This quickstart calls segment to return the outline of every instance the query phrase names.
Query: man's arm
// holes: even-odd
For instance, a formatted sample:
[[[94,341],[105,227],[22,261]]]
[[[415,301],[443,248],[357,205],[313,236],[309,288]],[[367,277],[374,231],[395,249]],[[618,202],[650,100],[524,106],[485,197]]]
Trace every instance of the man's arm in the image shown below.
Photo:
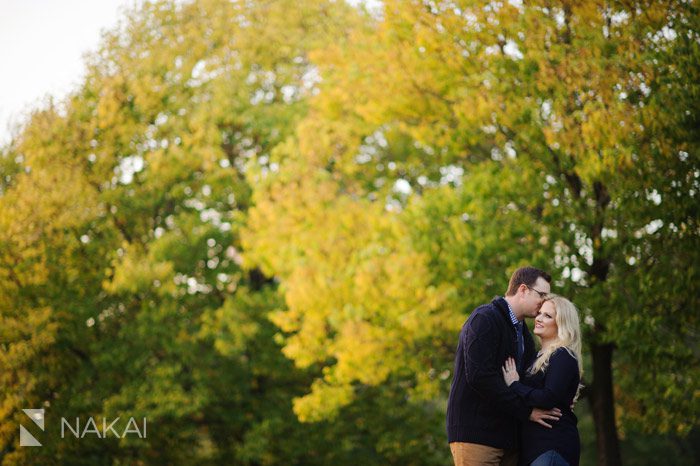
[[[547,421],[558,421],[561,416],[561,411],[557,408],[547,410],[539,408],[533,408],[529,418],[530,421],[538,423],[548,428],[552,428],[551,424],[547,423]]]
[[[501,375],[501,365],[504,361],[496,361],[493,349],[501,335],[496,334],[498,330],[489,317],[482,314],[476,314],[470,321],[460,336],[464,353],[465,372],[468,385],[476,391],[485,399],[492,403],[500,410],[523,421],[527,421],[530,417],[532,410],[516,393],[507,387]]]

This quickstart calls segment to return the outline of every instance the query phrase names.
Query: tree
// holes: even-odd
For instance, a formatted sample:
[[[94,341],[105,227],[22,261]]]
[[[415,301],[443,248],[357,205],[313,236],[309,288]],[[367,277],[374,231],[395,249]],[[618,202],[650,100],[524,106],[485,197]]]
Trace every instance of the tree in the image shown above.
[[[270,148],[286,138],[305,109],[305,99],[312,91],[312,69],[306,56],[308,49],[334,32],[348,7],[312,1],[296,11],[288,1],[266,3],[208,1],[187,3],[155,2],[127,12],[121,27],[105,34],[100,48],[88,58],[85,82],[65,101],[36,111],[4,154],[0,244],[1,284],[2,399],[0,449],[4,464],[67,462],[73,464],[153,463],[184,464],[236,461],[242,464],[271,464],[283,460],[300,463],[316,448],[318,464],[337,452],[319,447],[333,431],[327,426],[318,427],[319,435],[309,436],[291,413],[291,401],[308,383],[308,373],[294,370],[279,351],[267,313],[279,306],[275,283],[256,269],[244,268],[239,232],[250,203],[250,188],[244,176],[248,162],[255,160],[263,167]],[[113,419],[126,413],[135,419],[148,418],[148,438],[66,440],[57,437],[58,416]],[[46,407],[48,431],[40,452],[17,449],[17,425],[24,407]]]
[[[697,330],[697,209],[698,178],[697,139],[697,8],[691,4],[672,2],[564,2],[490,3],[470,2],[386,1],[380,15],[353,30],[345,41],[334,43],[313,55],[322,76],[321,90],[289,151],[278,153],[281,169],[256,191],[249,243],[269,272],[281,276],[290,308],[277,318],[289,333],[285,350],[301,366],[315,360],[327,367],[325,375],[299,403],[326,415],[313,397],[343,365],[343,352],[321,353],[315,349],[343,346],[343,323],[353,320],[334,297],[337,271],[324,270],[316,252],[320,241],[332,244],[322,255],[337,253],[348,260],[368,247],[360,238],[382,230],[381,221],[355,217],[346,228],[334,216],[359,210],[406,226],[417,238],[405,250],[429,253],[411,264],[424,289],[459,290],[490,290],[505,280],[504,269],[533,261],[555,272],[557,291],[572,297],[582,311],[593,372],[587,393],[595,419],[599,464],[619,464],[618,426],[684,433],[697,424],[699,404],[691,384],[698,372],[697,346],[692,342]],[[416,367],[413,353],[396,360],[386,348],[376,347],[357,362],[334,399],[348,404],[358,384],[380,383],[407,367],[414,381],[438,366],[425,362]],[[421,320],[437,314],[455,330],[460,306],[448,298],[431,305],[418,302]],[[319,305],[298,305],[294,297],[309,285],[299,283],[309,267],[316,284],[330,280],[310,298]],[[273,245],[272,238],[279,230],[255,221],[258,215],[295,232],[292,239]],[[365,364],[375,368],[376,351],[385,351],[382,377],[370,379],[364,375]],[[442,242],[429,237],[448,238],[461,262],[442,251]],[[427,325],[433,342],[445,342],[444,328]],[[395,279],[376,277],[374,288],[392,288]],[[349,251],[339,252],[342,237],[359,241]],[[347,284],[361,275],[353,267],[343,267]],[[649,383],[639,384],[638,369],[642,364]],[[313,345],[298,344],[305,335],[314,335]],[[413,228],[431,222],[427,235]],[[467,274],[470,284],[454,278],[455,273]],[[300,215],[315,209],[308,223]],[[674,317],[672,323],[661,317],[670,311]],[[375,333],[392,328],[386,321]],[[397,261],[387,254],[386,264]]]

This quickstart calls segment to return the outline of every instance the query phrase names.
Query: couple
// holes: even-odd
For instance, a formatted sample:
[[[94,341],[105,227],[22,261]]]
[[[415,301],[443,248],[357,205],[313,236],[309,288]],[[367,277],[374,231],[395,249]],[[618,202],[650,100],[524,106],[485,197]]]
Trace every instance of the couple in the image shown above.
[[[577,466],[579,462],[580,446],[576,417],[571,409],[578,389],[582,372],[580,327],[576,307],[564,297],[550,295],[550,274],[533,267],[522,267],[512,274],[505,298],[498,297],[474,310],[460,332],[453,380],[447,408],[447,425],[448,441],[456,466],[486,465]],[[536,353],[533,339],[523,321],[525,317],[535,317],[534,334],[541,339],[541,351]]]

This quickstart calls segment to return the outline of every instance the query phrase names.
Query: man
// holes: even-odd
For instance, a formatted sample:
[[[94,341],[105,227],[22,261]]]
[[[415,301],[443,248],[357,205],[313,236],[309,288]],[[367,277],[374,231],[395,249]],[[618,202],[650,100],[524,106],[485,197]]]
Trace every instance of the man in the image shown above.
[[[501,368],[508,357],[515,358],[518,370],[522,374],[536,357],[534,341],[523,321],[525,317],[535,318],[550,289],[551,276],[545,272],[533,267],[522,267],[513,272],[505,298],[497,297],[491,303],[482,305],[473,311],[460,333],[455,360],[455,371],[447,407],[447,426],[448,440],[455,464],[459,466],[494,465],[517,465],[518,422],[537,422],[547,427],[561,416],[559,409],[545,410],[528,407],[504,382]]]

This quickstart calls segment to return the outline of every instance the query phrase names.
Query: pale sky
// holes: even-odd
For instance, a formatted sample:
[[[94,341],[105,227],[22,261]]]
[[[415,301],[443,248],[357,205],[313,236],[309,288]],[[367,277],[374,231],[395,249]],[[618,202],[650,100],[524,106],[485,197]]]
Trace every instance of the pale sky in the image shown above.
[[[82,57],[85,52],[95,50],[100,40],[100,31],[116,26],[122,6],[130,7],[139,2],[135,0],[0,0],[0,145],[8,142],[10,138],[9,124],[18,122],[28,110],[37,106],[47,94],[61,99],[81,82],[84,70]]]
[[[39,106],[44,98],[49,95],[61,99],[78,86],[84,76],[83,53],[96,50],[100,40],[100,31],[116,27],[122,8],[142,4],[144,0],[0,0],[0,146],[9,142],[12,126],[21,121],[30,110]],[[370,8],[379,8],[381,0],[347,0],[351,4],[364,3]]]

